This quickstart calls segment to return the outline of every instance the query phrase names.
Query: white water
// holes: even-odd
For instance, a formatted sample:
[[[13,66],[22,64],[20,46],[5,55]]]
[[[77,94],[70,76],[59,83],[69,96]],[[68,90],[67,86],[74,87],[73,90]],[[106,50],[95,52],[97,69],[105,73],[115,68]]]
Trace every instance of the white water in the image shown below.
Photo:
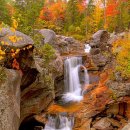
[[[49,116],[47,124],[45,126],[44,130],[72,130],[72,128],[74,124],[74,119],[72,116],[71,118],[69,117],[67,118],[66,116],[62,116],[58,115],[60,116],[56,117]]]
[[[86,43],[84,51],[87,53],[90,53],[91,47],[88,43],[87,45]]]
[[[82,92],[82,88],[80,88],[84,85],[80,83],[80,79],[79,74],[81,67],[84,69],[84,84],[89,84],[89,77],[87,71],[87,70],[82,64],[82,58],[80,57],[72,57],[67,59],[66,59],[64,64],[65,72],[64,70],[64,75],[65,91],[65,95],[64,93],[62,99],[66,102],[75,101],[73,102],[78,102],[82,100],[83,98]]]

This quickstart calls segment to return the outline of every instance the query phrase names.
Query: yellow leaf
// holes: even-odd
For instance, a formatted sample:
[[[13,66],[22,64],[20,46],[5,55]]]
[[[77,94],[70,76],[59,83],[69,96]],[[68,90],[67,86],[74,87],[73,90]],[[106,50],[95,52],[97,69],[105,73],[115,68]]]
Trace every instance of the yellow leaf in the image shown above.
[[[17,31],[14,29],[16,28],[11,27],[10,30],[13,32]]]
[[[4,45],[6,43],[3,41],[1,41],[1,44]]]
[[[5,58],[2,56],[0,56],[0,60],[3,60]]]

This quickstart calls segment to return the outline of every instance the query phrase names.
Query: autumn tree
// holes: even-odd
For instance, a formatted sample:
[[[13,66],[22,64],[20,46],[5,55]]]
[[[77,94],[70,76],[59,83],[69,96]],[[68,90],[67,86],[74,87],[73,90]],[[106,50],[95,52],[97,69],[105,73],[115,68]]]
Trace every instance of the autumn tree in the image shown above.
[[[45,5],[41,11],[40,14],[40,18],[47,21],[51,21],[55,23],[57,25],[61,25],[61,22],[63,24],[65,16],[65,10],[66,6],[64,2],[60,1],[56,2],[54,2],[47,6]]]
[[[119,15],[117,15],[117,27],[115,28],[119,29],[116,31],[123,31],[127,29],[128,29],[128,28],[130,21],[130,11],[129,13],[130,9],[130,1],[128,0],[119,0],[118,3],[118,9]]]
[[[40,13],[42,6],[43,8],[44,1],[42,0],[36,0],[38,1],[32,0],[26,0],[23,2],[22,2],[18,0],[17,2],[16,0],[15,6],[16,14],[15,12],[15,17],[17,20],[19,24],[18,30],[19,30],[24,33],[26,34],[30,34],[30,31],[31,33],[34,29],[36,24],[37,24],[36,22],[39,17],[39,13]]]
[[[106,22],[108,30],[112,32],[113,31],[119,32],[124,30],[127,29],[128,29],[130,21],[130,11],[129,13],[130,7],[130,1],[128,0],[109,0],[108,2],[107,0],[106,11]]]

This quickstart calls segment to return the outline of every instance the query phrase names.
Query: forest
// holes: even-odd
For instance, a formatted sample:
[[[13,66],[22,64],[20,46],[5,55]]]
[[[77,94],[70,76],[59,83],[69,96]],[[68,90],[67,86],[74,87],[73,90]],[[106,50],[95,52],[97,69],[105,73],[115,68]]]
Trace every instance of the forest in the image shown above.
[[[67,0],[56,0],[58,1],[52,0],[36,0],[38,1],[32,0],[16,0],[15,2],[10,0],[1,0],[0,10],[0,17],[1,25],[7,26],[11,26],[11,18],[14,18],[17,22],[19,26],[16,28],[26,34],[29,34],[29,32],[34,30],[35,29],[44,28],[48,28],[53,29],[56,33],[61,34],[72,36],[80,40],[85,40],[90,38],[92,34],[100,29],[104,29],[107,30],[112,33],[113,32],[119,33],[120,32],[127,31],[130,27],[130,1],[128,0],[88,0],[90,1],[82,0],[69,0],[67,3]]]
[[[130,130],[130,0],[0,0],[0,130]]]

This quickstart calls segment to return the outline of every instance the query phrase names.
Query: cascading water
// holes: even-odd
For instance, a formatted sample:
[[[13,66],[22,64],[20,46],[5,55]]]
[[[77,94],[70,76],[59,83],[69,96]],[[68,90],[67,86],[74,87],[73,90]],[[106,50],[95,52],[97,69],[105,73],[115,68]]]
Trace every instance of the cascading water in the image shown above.
[[[84,70],[84,84],[89,84],[89,77],[87,71],[87,70],[82,64],[82,58],[80,57],[73,57],[66,59],[64,64],[65,72],[64,70],[64,75],[65,91],[65,95],[64,93],[62,99],[66,102],[75,101],[73,102],[78,102],[82,100],[83,99],[82,88],[80,87],[84,86],[80,83],[79,71],[80,73],[81,66]]]
[[[72,130],[72,128],[74,124],[74,118],[72,117],[68,117],[68,118],[65,116],[64,116],[58,115],[60,116],[52,117],[54,116],[49,116],[48,119],[48,121],[46,125],[45,126],[44,130]]]
[[[89,78],[87,70],[82,64],[82,58],[80,57],[71,57],[66,59],[64,65],[64,78],[65,88],[64,93],[66,94],[63,94],[62,98],[65,103],[73,101],[74,102],[78,102],[82,100],[83,98],[83,88],[81,88],[82,86],[86,84],[86,85],[89,84]],[[45,126],[44,130],[72,130],[72,129],[74,125],[74,117],[68,117],[60,115],[56,116],[50,116],[48,117],[48,121],[46,125]],[[80,77],[80,73],[81,67],[84,71],[84,82],[85,83],[81,84]]]

